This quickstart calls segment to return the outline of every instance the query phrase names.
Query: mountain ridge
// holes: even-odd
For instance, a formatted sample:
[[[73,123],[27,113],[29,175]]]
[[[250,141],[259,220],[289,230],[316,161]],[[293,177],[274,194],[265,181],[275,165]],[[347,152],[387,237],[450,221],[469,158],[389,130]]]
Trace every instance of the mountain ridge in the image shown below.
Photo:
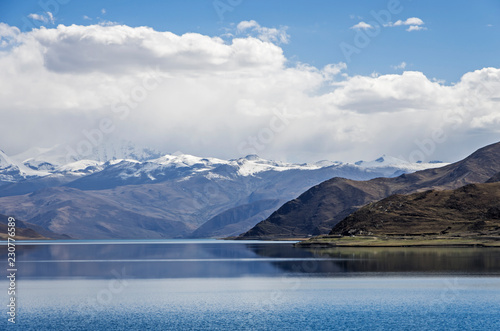
[[[424,170],[409,174],[404,174],[394,178],[377,178],[362,182],[341,178],[333,178],[313,187],[298,197],[284,204],[268,218],[257,224],[254,228],[240,235],[238,239],[269,239],[302,238],[329,233],[332,228],[350,214],[367,204],[384,198],[393,194],[402,194],[431,189],[452,189],[472,183],[479,183],[484,182],[500,171],[500,143],[495,143],[479,149],[463,160],[438,168]]]
[[[379,160],[373,168],[346,163],[325,161],[309,164],[297,164],[265,160],[255,155],[229,160],[188,155],[176,153],[159,156],[153,154],[148,160],[121,159],[103,160],[79,160],[60,165],[50,164],[41,157],[33,157],[24,160],[36,160],[49,175],[30,177],[0,184],[0,212],[13,215],[44,227],[49,230],[83,239],[104,239],[204,237],[222,237],[239,234],[248,230],[261,220],[266,218],[284,202],[289,200],[315,185],[335,176],[341,176],[356,179],[368,179],[381,176],[389,176],[428,167],[436,167],[436,164],[413,164],[395,159]],[[58,148],[37,150],[55,160],[63,158],[57,152],[64,149]],[[135,148],[129,146],[126,150],[143,155]],[[26,152],[20,159],[30,155]]]
[[[457,189],[440,191],[432,190],[405,195],[395,194],[376,202],[368,204],[350,215],[334,226],[329,235],[354,236],[407,236],[422,237],[439,235],[441,239],[447,237],[496,237],[500,241],[500,181],[495,180],[476,184],[468,184]]]

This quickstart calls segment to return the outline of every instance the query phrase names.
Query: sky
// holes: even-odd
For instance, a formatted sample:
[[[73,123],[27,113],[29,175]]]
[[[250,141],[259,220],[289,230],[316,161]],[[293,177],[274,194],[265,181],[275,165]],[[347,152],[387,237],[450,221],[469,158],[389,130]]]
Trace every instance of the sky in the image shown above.
[[[214,0],[186,1],[0,0],[0,148],[10,156],[35,146],[42,147],[64,144],[83,158],[94,148],[109,141],[124,139],[168,153],[176,152],[229,159],[254,154],[270,159],[292,162],[313,162],[324,159],[345,161],[370,160],[385,154],[411,161],[455,161],[483,146],[500,140],[500,2],[496,0],[462,1],[389,0],[383,1]]]

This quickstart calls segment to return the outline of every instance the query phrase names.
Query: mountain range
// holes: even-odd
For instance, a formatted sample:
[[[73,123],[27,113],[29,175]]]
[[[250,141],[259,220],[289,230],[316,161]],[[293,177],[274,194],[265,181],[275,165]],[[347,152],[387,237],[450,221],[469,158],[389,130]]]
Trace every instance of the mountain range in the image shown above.
[[[419,171],[409,174],[405,174],[392,178],[378,178],[362,181],[338,177],[323,182],[311,188],[297,198],[286,203],[266,219],[259,223],[255,227],[238,237],[240,239],[261,239],[302,238],[329,233],[337,224],[357,210],[369,203],[377,201],[395,194],[407,194],[430,190],[447,190],[454,189],[475,183],[484,183],[500,173],[500,143],[496,143],[480,149],[461,161],[441,167]]]
[[[439,167],[443,163],[411,163],[385,156],[371,162],[344,163],[340,162],[322,161],[312,164],[297,164],[269,161],[253,155],[231,160],[198,157],[179,153],[165,154],[149,149],[139,148],[128,142],[101,145],[83,158],[64,146],[55,146],[51,148],[35,148],[11,157],[0,151],[0,213],[16,217],[48,231],[61,235],[84,239],[147,238],[198,238],[236,236],[250,229],[287,201],[296,197],[309,188],[333,177],[341,177],[356,180],[366,180],[378,177],[392,177],[424,169]],[[331,228],[320,228],[322,232],[328,232]]]
[[[434,235],[454,237],[487,236],[500,238],[500,172],[485,183],[475,184],[469,184],[453,190],[432,190],[406,195],[397,194],[365,206],[350,215],[335,226],[329,235],[355,236],[359,235],[380,236],[430,236]]]

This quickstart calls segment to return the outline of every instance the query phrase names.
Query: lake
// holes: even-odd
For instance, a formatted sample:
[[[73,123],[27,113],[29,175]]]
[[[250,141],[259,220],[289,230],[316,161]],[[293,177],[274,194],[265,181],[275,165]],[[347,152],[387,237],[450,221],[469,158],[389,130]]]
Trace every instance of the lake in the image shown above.
[[[16,246],[17,313],[15,326],[7,322],[6,305],[2,325],[9,329],[30,330],[288,330],[500,330],[500,250],[492,248],[354,248],[312,249],[296,248],[289,242],[222,241],[210,240],[158,240],[128,241],[57,241],[29,242]],[[1,265],[0,298],[8,304],[6,273],[6,257]]]

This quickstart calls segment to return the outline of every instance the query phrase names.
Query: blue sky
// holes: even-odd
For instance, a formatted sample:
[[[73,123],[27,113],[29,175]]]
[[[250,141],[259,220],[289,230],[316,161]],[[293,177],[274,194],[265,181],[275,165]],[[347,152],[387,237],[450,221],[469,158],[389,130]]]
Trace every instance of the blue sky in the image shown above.
[[[290,36],[290,42],[282,46],[289,61],[301,61],[318,67],[346,60],[339,45],[344,42],[352,45],[357,31],[349,28],[361,21],[375,21],[371,11],[379,12],[387,9],[389,1],[372,0],[356,1],[305,1],[301,0],[273,1],[260,0],[136,1],[127,0],[113,1],[75,0],[69,1],[46,0],[30,0],[24,1],[2,0],[0,7],[0,18],[3,22],[25,29],[31,29],[29,22],[36,26],[54,26],[50,22],[45,23],[28,18],[29,13],[43,14],[48,9],[54,12],[55,24],[72,25],[89,25],[104,21],[110,21],[134,27],[148,26],[160,31],[169,31],[179,34],[194,32],[215,36],[224,34],[227,28],[242,21],[253,20],[266,27],[288,27],[287,32]],[[391,15],[394,21],[417,17],[424,21],[426,30],[407,32],[404,28],[384,29],[359,53],[352,56],[348,69],[350,75],[367,75],[375,72],[383,74],[398,71],[392,67],[405,62],[407,70],[419,70],[427,76],[451,83],[456,81],[466,72],[490,66],[497,67],[500,60],[500,1],[495,0],[419,1],[400,0],[401,12]]]
[[[456,161],[478,148],[500,140],[500,0],[458,1],[395,0],[375,1],[222,0],[186,1],[0,0],[0,148],[11,156],[32,147],[50,147],[56,144],[67,144],[85,159],[86,149],[113,139],[125,139],[169,153],[177,152],[230,159],[254,153],[269,159],[297,162],[312,162],[323,159],[351,161],[376,159],[384,153],[410,161],[429,160]]]

